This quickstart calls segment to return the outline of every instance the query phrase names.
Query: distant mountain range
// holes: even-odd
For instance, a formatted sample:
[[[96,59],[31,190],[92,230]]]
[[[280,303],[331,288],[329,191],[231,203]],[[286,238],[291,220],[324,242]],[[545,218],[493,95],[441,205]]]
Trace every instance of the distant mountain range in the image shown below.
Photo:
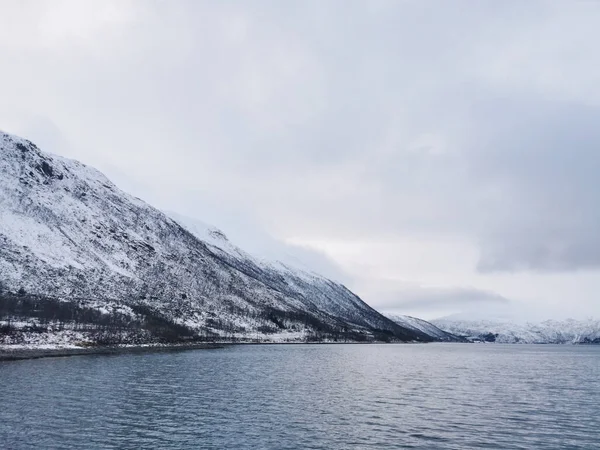
[[[253,257],[229,242],[225,235],[217,229],[181,218],[177,220],[120,190],[98,171],[79,162],[44,153],[28,140],[0,132],[0,343],[18,345],[79,345],[196,341],[259,341],[263,342],[334,341],[365,341],[380,340],[428,342],[438,338],[417,327],[391,320],[377,312],[344,286],[305,269]]]
[[[521,324],[499,320],[468,320],[453,318],[446,318],[432,321],[432,323],[440,329],[471,341],[505,343],[548,344],[600,344],[600,320],[591,319],[579,321],[570,319],[562,321],[550,320],[534,323],[525,323]]]
[[[387,317],[399,325],[407,328],[427,334],[437,341],[444,342],[467,342],[464,338],[443,330],[430,322],[410,316],[404,315],[386,314]]]

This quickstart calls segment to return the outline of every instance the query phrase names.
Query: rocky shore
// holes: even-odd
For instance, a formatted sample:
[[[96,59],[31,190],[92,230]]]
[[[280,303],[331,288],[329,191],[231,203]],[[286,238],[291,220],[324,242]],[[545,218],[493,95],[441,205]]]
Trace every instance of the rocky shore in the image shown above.
[[[113,355],[137,353],[183,351],[190,350],[223,348],[228,344],[204,343],[195,343],[193,344],[155,345],[137,346],[102,346],[79,348],[75,347],[42,349],[38,348],[26,348],[20,347],[16,348],[8,346],[0,347],[0,361],[11,361],[27,359],[34,359],[52,357],[61,357],[85,355]]]

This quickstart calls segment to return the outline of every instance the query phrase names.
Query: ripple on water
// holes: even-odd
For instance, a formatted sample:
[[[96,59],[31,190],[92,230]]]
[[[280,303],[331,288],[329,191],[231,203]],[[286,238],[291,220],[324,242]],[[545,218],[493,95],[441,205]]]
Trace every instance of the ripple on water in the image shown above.
[[[600,348],[579,346],[526,346],[435,344],[431,345],[326,345],[244,346],[188,352],[59,358],[0,363],[0,399],[0,440],[5,448],[233,448],[297,449],[398,448],[441,449],[493,448],[528,449],[600,449]]]

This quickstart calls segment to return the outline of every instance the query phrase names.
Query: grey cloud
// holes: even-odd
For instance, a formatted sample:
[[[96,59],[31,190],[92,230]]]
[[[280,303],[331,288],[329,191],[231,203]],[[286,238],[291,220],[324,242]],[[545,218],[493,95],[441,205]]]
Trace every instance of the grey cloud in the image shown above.
[[[474,306],[485,307],[488,305],[505,305],[509,303],[508,299],[495,293],[471,288],[437,288],[413,287],[411,288],[402,288],[395,291],[391,291],[377,299],[377,303],[380,308],[386,310],[409,310],[413,309],[426,310],[441,310],[451,308],[462,308]]]
[[[0,83],[11,88],[4,93],[0,116],[8,131],[45,135],[52,146],[59,144],[48,127],[36,125],[37,117],[49,117],[70,145],[70,155],[112,173],[129,175],[133,193],[165,209],[176,209],[229,230],[251,222],[280,237],[356,238],[420,233],[456,235],[479,243],[481,254],[478,269],[483,272],[527,270],[560,271],[600,267],[598,154],[597,108],[600,104],[600,61],[595,46],[600,9],[535,2],[438,3],[433,7],[422,2],[212,2],[195,1],[143,2],[93,2],[84,10],[75,2],[59,2],[50,8],[39,2],[4,3],[0,8],[0,46],[5,64],[15,69],[0,72]],[[27,35],[19,34],[14,24],[32,22]],[[58,5],[65,14],[64,22],[50,11]],[[67,16],[73,10],[86,19]]]
[[[600,225],[600,161],[600,108],[557,102],[519,100],[511,102],[495,102],[487,105],[487,113],[480,113],[480,120],[474,123],[481,125],[479,145],[485,147],[484,151],[473,151],[469,156],[470,169],[479,192],[488,192],[480,198],[483,221],[480,220],[481,257],[478,268],[483,271],[528,269],[558,271],[600,267],[600,237],[597,232]]]

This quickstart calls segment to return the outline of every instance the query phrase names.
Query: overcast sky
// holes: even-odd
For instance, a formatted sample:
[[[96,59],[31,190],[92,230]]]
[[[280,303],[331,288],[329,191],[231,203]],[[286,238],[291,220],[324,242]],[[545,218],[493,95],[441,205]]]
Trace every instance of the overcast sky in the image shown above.
[[[504,313],[549,318],[600,316],[600,3],[593,1],[316,1],[84,1],[0,0],[0,129],[32,139],[43,149],[98,167],[124,189],[162,209],[174,211],[217,225],[235,242],[254,251],[271,237],[290,246],[302,246],[302,254],[314,268],[343,282],[375,308],[429,318],[465,311]]]

